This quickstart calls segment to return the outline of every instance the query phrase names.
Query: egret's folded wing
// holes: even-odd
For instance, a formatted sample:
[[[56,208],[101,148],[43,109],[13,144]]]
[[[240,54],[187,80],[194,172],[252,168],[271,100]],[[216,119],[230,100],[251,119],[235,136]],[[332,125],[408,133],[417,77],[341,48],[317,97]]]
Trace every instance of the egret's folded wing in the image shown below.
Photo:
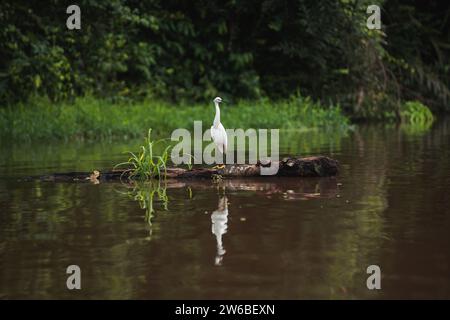
[[[226,153],[227,151],[227,145],[228,147],[227,142],[227,135],[225,129],[224,132],[224,140],[223,138],[224,142],[223,141],[224,149],[223,147],[224,151],[223,153]]]
[[[216,130],[213,125],[210,130],[210,134],[213,141],[217,140],[216,139],[216,135],[215,132],[216,134]]]

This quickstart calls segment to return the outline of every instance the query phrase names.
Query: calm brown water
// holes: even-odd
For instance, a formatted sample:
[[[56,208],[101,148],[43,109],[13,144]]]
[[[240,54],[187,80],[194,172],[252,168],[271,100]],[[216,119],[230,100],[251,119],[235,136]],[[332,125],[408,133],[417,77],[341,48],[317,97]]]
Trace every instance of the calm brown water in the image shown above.
[[[158,299],[181,298],[199,299],[258,298],[268,299],[450,298],[450,120],[435,123],[430,130],[404,127],[361,126],[346,134],[312,132],[300,134],[292,133],[281,135],[283,154],[328,155],[341,161],[341,171],[338,177],[319,179],[269,178],[241,181],[225,181],[219,190],[212,182],[170,183],[166,185],[142,184],[130,188],[119,183],[112,184],[23,182],[18,180],[24,176],[58,171],[106,169],[125,158],[121,151],[136,148],[138,142],[59,145],[42,143],[33,145],[1,144],[0,153],[0,299],[31,298],[44,299],[55,298]],[[82,290],[69,291],[66,287],[66,266],[78,264],[82,271]],[[381,266],[381,290],[368,290],[366,268],[373,264]]]

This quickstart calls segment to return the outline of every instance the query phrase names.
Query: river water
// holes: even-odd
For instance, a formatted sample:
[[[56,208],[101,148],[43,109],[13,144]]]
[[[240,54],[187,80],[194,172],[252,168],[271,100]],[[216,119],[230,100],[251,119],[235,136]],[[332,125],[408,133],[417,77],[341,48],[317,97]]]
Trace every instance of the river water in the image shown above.
[[[22,180],[25,176],[77,170],[109,169],[126,158],[124,150],[137,150],[140,141],[84,143],[49,143],[21,144],[2,141],[0,160],[0,298],[71,299],[333,299],[450,298],[450,120],[441,120],[429,128],[377,125],[360,125],[348,132],[289,132],[281,134],[281,154],[286,155],[327,155],[340,161],[340,174],[334,178],[270,178],[224,181],[218,185],[211,181],[126,184],[116,183],[57,183]],[[81,290],[68,290],[66,269],[70,264],[81,267]],[[369,290],[366,285],[369,265],[378,265],[381,271],[381,290]]]

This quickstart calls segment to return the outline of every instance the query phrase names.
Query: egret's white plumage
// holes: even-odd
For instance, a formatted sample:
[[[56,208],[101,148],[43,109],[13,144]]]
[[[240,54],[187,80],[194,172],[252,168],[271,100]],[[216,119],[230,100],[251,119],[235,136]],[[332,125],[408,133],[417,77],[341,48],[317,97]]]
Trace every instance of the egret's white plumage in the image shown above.
[[[216,114],[214,120],[213,125],[211,128],[211,135],[212,139],[217,147],[217,148],[222,154],[226,154],[227,150],[227,134],[225,129],[221,123],[220,120],[220,110],[219,105],[222,101],[223,100],[219,97],[215,97],[214,101],[216,112]]]

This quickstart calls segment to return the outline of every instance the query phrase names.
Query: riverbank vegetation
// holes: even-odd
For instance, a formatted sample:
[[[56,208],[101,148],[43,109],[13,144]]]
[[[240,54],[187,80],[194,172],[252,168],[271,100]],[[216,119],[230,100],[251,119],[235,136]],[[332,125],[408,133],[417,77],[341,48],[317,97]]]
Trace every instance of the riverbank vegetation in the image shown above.
[[[145,136],[148,128],[152,128],[154,134],[159,137],[163,136],[167,137],[171,131],[177,128],[193,129],[193,121],[203,121],[203,126],[205,130],[211,126],[215,111],[212,102],[203,104],[177,105],[153,100],[136,102],[120,102],[112,103],[106,99],[99,99],[90,97],[77,98],[72,102],[51,103],[48,99],[34,99],[32,103],[21,103],[12,107],[0,109],[0,137],[23,140],[53,139],[57,140],[113,138],[131,138]],[[308,98],[294,96],[287,100],[272,102],[268,100],[248,101],[244,100],[235,102],[222,106],[222,123],[228,128],[264,128],[307,129],[328,127],[345,128],[349,126],[349,120],[343,114],[339,107],[322,107]]]
[[[80,30],[67,30],[66,25],[68,2],[53,0],[46,5],[19,0],[4,0],[0,10],[0,135],[20,139],[129,136],[144,135],[149,126],[157,130],[186,126],[194,120],[210,121],[212,111],[209,105],[213,97],[218,95],[234,102],[230,108],[225,107],[224,120],[234,127],[317,127],[337,123],[347,123],[346,119],[410,121],[412,112],[425,114],[449,111],[450,57],[450,8],[446,3],[402,0],[358,0],[206,1],[199,0],[187,2],[153,0],[142,2],[124,0],[78,1],[82,14]],[[366,25],[368,5],[381,6],[382,30],[369,30]],[[287,98],[301,91],[301,102]],[[424,108],[410,107],[409,101],[418,101]]]

